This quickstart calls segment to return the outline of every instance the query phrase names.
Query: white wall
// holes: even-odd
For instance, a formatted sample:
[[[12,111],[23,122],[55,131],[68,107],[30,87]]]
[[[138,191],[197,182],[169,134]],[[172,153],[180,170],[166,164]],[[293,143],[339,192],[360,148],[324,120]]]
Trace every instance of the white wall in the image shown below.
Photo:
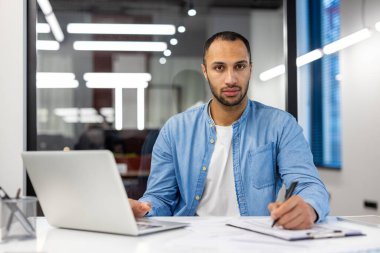
[[[0,134],[0,186],[4,188],[10,195],[14,195],[18,187],[23,187],[24,173],[20,153],[24,150],[25,144],[25,131],[26,127],[25,120],[25,94],[26,72],[26,0],[0,0],[0,32],[1,36],[0,43],[0,93],[1,97],[0,102],[1,127]]]
[[[320,170],[320,174],[332,196],[331,203],[332,215],[349,215],[379,213],[363,207],[363,200],[376,200],[380,205],[380,167],[379,163],[380,151],[379,145],[380,141],[380,73],[379,69],[380,63],[380,32],[375,32],[371,38],[361,43],[341,51],[340,56],[340,67],[343,80],[341,81],[342,153],[343,164],[341,171]],[[341,36],[357,31],[363,27],[361,15],[362,1],[354,0],[341,1]],[[364,8],[364,21],[365,25],[373,26],[380,18],[380,0],[366,0]]]
[[[251,98],[262,103],[285,110],[285,76],[282,75],[265,82],[262,82],[259,78],[259,74],[269,69],[284,63],[283,40],[283,12],[282,8],[277,10],[253,10],[251,13],[250,23],[251,31],[249,40],[251,45],[253,68],[253,73],[250,82],[250,89],[248,95]]]

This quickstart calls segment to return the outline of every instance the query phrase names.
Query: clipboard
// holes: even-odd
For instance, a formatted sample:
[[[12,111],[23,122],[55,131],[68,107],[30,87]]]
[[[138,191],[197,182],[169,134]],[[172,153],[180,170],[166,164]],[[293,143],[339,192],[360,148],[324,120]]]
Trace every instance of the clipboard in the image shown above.
[[[237,218],[229,221],[226,225],[262,234],[278,238],[289,241],[305,240],[312,239],[338,238],[356,236],[365,236],[360,230],[343,228],[326,224],[318,224],[313,226],[313,228],[304,230],[287,230],[280,227],[271,227],[272,220],[270,218],[260,219],[247,219]]]

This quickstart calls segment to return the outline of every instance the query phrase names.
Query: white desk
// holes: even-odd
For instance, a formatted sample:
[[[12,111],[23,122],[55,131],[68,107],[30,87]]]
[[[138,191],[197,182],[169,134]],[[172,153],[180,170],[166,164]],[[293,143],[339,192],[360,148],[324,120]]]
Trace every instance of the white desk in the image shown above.
[[[125,236],[54,228],[48,225],[45,218],[37,218],[37,236],[36,240],[18,241],[13,241],[5,243],[0,243],[0,252],[32,252],[61,253],[89,252],[94,253],[99,252],[103,253],[107,252],[135,252],[142,253],[151,252],[158,253],[163,252],[167,253],[176,252],[184,253],[205,252],[209,253],[220,252],[237,252],[241,253],[248,252],[308,252],[380,252],[380,229],[338,221],[334,218],[329,218],[328,222],[334,224],[338,222],[340,227],[358,228],[368,235],[366,236],[331,239],[310,240],[290,242],[231,227],[225,225],[225,221],[229,219],[224,217],[210,217],[206,218],[196,217],[161,217],[156,219],[185,222],[191,223],[187,228],[164,232],[138,237]]]

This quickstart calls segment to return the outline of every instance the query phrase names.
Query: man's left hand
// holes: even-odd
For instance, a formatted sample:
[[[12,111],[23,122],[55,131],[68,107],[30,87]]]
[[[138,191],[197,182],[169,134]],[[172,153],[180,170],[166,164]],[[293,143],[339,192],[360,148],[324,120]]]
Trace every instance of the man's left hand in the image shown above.
[[[313,207],[312,207],[307,203],[298,195],[294,195],[284,202],[276,202],[268,204],[268,208],[271,214],[273,220],[279,219],[278,220],[275,225],[281,226],[287,229],[307,229],[312,227],[317,218],[317,215]]]

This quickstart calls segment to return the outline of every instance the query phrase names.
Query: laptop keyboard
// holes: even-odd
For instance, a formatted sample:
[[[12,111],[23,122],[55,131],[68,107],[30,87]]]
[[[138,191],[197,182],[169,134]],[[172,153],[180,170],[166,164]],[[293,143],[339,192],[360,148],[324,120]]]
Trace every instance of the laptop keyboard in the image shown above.
[[[144,230],[148,229],[159,228],[163,226],[161,225],[155,225],[144,222],[137,222],[138,231],[139,230]]]

